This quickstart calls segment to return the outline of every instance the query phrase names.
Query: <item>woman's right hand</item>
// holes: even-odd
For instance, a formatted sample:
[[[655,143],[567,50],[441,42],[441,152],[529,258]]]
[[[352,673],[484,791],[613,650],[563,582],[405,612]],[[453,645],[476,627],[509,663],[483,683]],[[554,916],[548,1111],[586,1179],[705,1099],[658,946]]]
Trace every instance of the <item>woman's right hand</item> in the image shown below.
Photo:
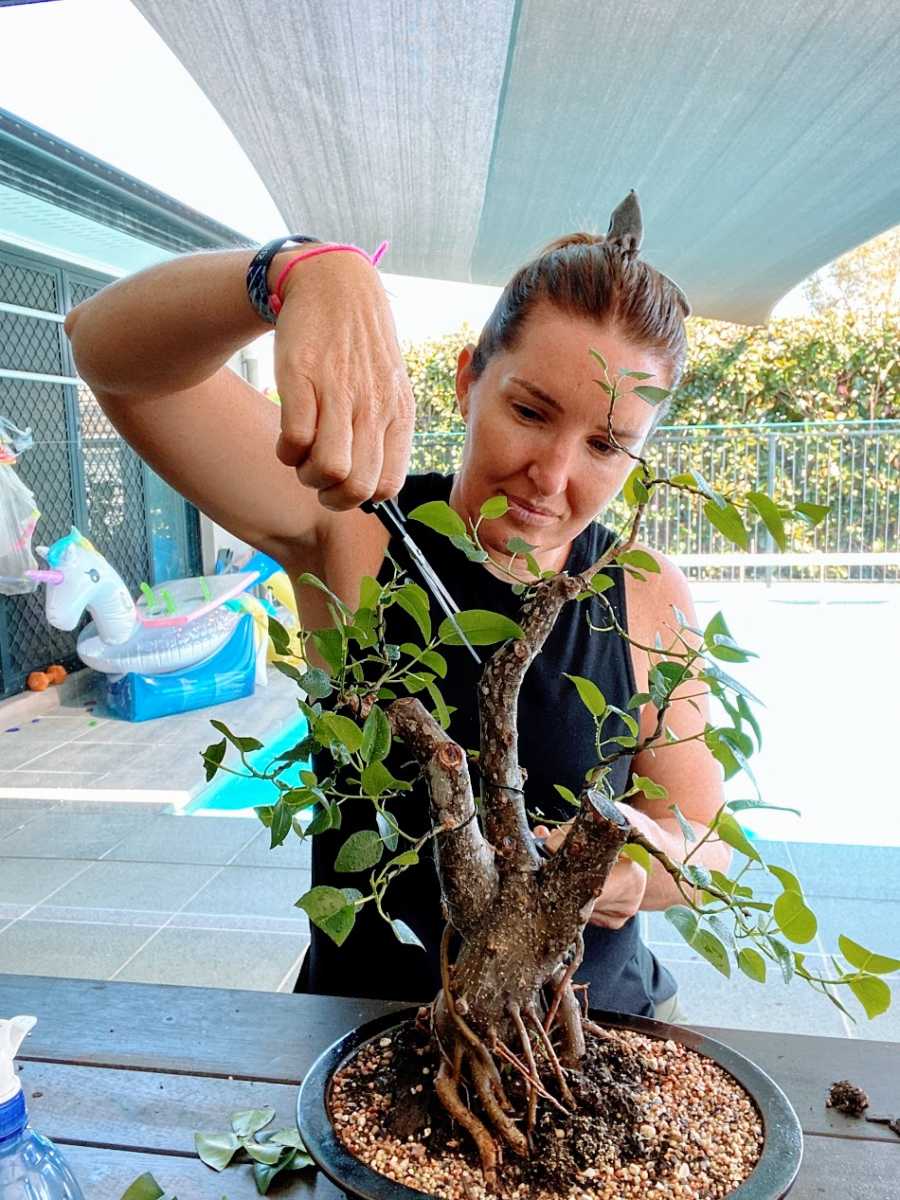
[[[275,329],[275,379],[281,402],[281,432],[276,449],[278,459],[295,468],[301,484],[317,491],[321,505],[337,511],[354,508],[367,500],[379,501],[397,494],[406,478],[415,418],[414,400],[398,342],[389,302],[376,270],[355,253],[333,251],[297,264],[286,278],[282,291],[283,303]],[[297,250],[276,255],[268,275],[273,282]]]

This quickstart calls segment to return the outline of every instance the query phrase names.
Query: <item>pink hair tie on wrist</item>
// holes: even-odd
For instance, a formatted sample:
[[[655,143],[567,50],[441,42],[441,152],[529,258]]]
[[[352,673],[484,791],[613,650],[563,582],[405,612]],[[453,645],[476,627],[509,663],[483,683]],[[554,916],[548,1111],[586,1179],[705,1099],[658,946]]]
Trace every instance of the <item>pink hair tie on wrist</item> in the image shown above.
[[[334,244],[320,245],[296,255],[283,268],[276,282],[273,292],[268,295],[268,302],[271,309],[277,316],[283,306],[283,298],[281,294],[284,282],[289,273],[299,262],[319,255],[337,251],[343,251],[355,253],[363,257],[373,266],[377,266],[390,244],[388,241],[383,241],[371,255],[359,247],[349,244]]]

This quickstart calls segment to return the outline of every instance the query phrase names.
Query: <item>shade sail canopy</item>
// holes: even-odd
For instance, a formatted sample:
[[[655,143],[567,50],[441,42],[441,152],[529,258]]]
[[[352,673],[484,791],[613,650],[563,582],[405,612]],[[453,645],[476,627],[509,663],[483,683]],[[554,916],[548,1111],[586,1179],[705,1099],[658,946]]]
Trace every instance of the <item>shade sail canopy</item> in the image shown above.
[[[646,231],[643,255],[682,286],[700,315],[750,323],[764,322],[779,297],[817,268],[900,221],[900,7],[877,0],[559,0],[134,0],[137,6],[200,84],[244,148],[292,230],[373,247],[384,237],[393,243],[385,268],[398,273],[498,285],[548,240],[579,227],[605,231],[610,210],[632,186],[640,194]]]

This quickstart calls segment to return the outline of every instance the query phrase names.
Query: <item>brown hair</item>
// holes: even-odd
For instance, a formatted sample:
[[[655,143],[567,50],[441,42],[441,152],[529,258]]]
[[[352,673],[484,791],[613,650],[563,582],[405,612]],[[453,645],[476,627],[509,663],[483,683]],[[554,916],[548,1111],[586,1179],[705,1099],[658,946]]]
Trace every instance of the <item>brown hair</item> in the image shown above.
[[[556,239],[519,270],[507,284],[480,335],[470,367],[475,378],[480,376],[492,356],[500,350],[512,350],[517,344],[527,320],[537,306],[546,303],[565,313],[612,327],[633,344],[659,354],[672,372],[668,387],[674,388],[681,378],[686,352],[685,318],[690,312],[689,304],[677,284],[638,257],[636,240],[628,237],[613,237],[577,232]]]

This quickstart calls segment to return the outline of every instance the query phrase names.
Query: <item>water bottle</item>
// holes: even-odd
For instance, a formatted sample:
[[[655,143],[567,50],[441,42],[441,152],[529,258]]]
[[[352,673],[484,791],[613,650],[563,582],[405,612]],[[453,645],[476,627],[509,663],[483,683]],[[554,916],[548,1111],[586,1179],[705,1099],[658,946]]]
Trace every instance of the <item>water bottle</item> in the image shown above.
[[[0,1200],[85,1200],[82,1191],[55,1145],[29,1127],[24,1094],[14,1067],[14,1058],[23,1039],[36,1023],[36,1017],[19,1016],[8,1020],[0,1020]]]

